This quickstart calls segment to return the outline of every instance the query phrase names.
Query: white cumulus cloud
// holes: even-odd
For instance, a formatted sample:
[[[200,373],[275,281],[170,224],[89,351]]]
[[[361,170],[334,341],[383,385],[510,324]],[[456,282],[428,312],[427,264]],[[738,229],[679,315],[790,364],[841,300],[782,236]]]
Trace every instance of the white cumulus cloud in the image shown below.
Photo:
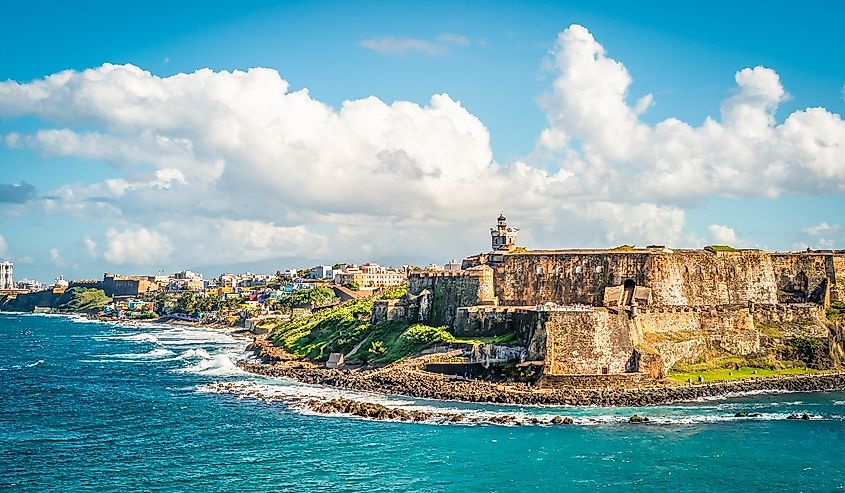
[[[307,89],[293,91],[276,70],[260,68],[231,72],[206,69],[162,78],[135,66],[108,64],[82,71],[64,71],[30,82],[0,81],[0,114],[14,126],[17,117],[35,117],[44,124],[34,130],[14,129],[2,139],[8,147],[32,149],[48,158],[66,156],[112,163],[114,176],[98,182],[70,183],[44,194],[42,202],[49,213],[71,214],[112,227],[101,241],[101,253],[110,263],[148,265],[169,261],[198,265],[291,256],[347,258],[358,255],[393,256],[425,254],[451,258],[460,252],[489,249],[486,225],[502,209],[523,228],[522,239],[528,246],[545,247],[656,243],[688,246],[700,240],[684,231],[685,209],[713,196],[770,196],[845,192],[845,121],[824,108],[805,108],[776,121],[776,109],[789,95],[773,68],[751,67],[736,72],[734,92],[699,126],[672,117],[651,126],[639,118],[655,101],[653,94],[630,94],[633,77],[583,26],[573,25],[559,33],[552,55],[554,82],[541,101],[549,125],[538,135],[535,152],[511,163],[495,162],[486,125],[448,94],[435,94],[424,105],[401,100],[389,104],[375,97],[344,101],[337,109],[311,96]],[[367,39],[369,49],[396,54],[468,45],[470,41],[458,34],[444,34],[432,40]],[[743,243],[728,226],[714,225],[709,234]]]
[[[104,256],[107,261],[116,265],[142,265],[147,266],[166,263],[173,249],[168,238],[156,232],[143,228],[119,230],[109,229],[106,233],[107,245]]]

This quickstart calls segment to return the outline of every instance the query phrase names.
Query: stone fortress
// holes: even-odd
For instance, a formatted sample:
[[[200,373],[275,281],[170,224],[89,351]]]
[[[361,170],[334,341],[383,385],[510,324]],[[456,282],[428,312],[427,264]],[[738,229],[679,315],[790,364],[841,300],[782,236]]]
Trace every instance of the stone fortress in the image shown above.
[[[492,251],[464,258],[460,272],[417,272],[410,274],[408,293],[400,300],[379,301],[374,308],[373,321],[390,320],[448,326],[457,337],[488,337],[514,333],[522,349],[518,356],[523,365],[542,365],[543,381],[564,383],[584,377],[633,382],[651,378],[661,378],[678,362],[690,363],[714,355],[762,358],[772,354],[795,337],[818,339],[826,354],[826,364],[838,364],[845,354],[824,313],[832,301],[845,301],[845,251],[811,251],[796,253],[778,253],[713,246],[702,249],[672,249],[661,246],[568,250],[528,250],[515,246],[516,229],[508,227],[503,214],[491,231]]]

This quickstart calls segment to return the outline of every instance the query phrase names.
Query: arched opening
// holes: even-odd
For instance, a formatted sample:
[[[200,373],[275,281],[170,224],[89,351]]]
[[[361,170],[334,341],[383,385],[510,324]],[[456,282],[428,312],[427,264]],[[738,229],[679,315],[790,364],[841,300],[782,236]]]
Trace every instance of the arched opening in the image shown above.
[[[624,305],[629,306],[633,304],[633,300],[636,284],[634,280],[630,279],[626,279],[623,284],[624,290]]]

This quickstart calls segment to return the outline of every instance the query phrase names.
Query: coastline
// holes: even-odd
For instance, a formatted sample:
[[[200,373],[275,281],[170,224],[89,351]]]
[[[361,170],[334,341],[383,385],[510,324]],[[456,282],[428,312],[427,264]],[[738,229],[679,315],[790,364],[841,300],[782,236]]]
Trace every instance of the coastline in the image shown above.
[[[254,335],[242,327],[231,326],[220,324],[207,324],[182,321],[177,319],[162,320],[161,318],[157,319],[121,319],[103,318],[83,312],[59,312],[41,313],[18,311],[4,311],[0,310],[0,314],[52,317],[61,317],[83,319],[92,323],[112,324],[124,327],[189,327],[199,329],[214,330],[224,332],[229,335],[244,342],[249,343]]]
[[[381,368],[369,369],[332,369],[285,355],[284,351],[271,345],[264,338],[258,337],[247,348],[256,358],[237,362],[237,366],[245,371],[264,376],[285,378],[302,383],[382,394],[447,401],[516,405],[549,406],[592,406],[639,407],[693,401],[759,392],[803,392],[845,390],[845,370],[832,372],[790,376],[758,377],[746,379],[685,385],[659,383],[632,388],[588,388],[584,389],[562,388],[538,388],[526,383],[512,383],[502,384],[459,378],[426,372],[421,369],[426,357],[420,357]]]

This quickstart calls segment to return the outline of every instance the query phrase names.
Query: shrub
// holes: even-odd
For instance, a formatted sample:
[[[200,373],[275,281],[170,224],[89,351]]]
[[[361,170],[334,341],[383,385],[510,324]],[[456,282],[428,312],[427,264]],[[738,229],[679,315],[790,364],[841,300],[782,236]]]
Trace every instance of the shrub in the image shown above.
[[[450,342],[455,339],[443,326],[439,327],[433,327],[420,324],[416,324],[408,328],[402,335],[402,339],[410,344],[417,345],[427,345],[442,342]]]
[[[376,357],[382,356],[386,351],[384,344],[380,341],[373,341],[370,346],[369,350],[367,351]]]
[[[819,339],[805,336],[799,336],[791,339],[787,342],[788,347],[795,353],[797,357],[806,363],[810,363],[815,359],[817,351],[821,348],[822,345]]]

